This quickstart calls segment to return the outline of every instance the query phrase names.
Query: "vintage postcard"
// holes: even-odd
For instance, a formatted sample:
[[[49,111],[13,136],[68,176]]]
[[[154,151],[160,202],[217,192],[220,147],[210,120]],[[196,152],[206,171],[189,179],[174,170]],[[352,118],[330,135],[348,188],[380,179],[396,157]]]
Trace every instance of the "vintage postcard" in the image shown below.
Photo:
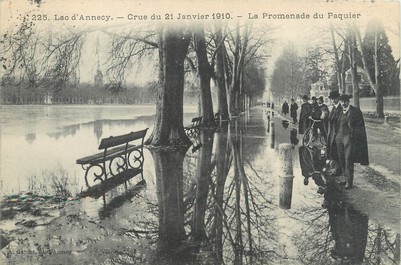
[[[400,152],[401,148],[400,97],[400,3],[396,1],[190,1],[19,0],[0,0],[0,264],[359,264],[400,264]]]

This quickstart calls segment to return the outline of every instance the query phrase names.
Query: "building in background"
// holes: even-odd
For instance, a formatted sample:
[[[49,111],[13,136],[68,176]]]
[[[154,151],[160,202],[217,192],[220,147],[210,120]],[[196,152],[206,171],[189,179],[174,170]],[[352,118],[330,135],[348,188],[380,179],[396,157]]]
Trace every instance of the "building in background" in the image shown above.
[[[374,96],[374,94],[372,90],[366,73],[364,69],[358,66],[357,69],[357,76],[359,91],[359,96],[361,97]],[[351,96],[353,92],[352,81],[352,76],[351,72],[352,70],[351,68],[345,72],[345,84],[346,90],[344,91],[349,91],[347,94],[349,93]]]
[[[311,84],[310,97],[314,97],[312,96],[318,97],[323,96],[324,102],[329,102],[329,100],[328,98],[330,90],[327,84],[324,84],[326,83],[320,80],[315,83]]]

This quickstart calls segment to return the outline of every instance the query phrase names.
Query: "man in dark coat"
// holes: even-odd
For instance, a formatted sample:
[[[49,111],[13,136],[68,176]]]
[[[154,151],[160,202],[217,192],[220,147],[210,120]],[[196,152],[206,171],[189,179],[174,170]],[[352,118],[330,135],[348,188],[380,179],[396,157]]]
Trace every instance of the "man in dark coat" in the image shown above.
[[[359,163],[362,165],[369,165],[366,130],[362,113],[358,108],[350,105],[350,96],[346,95],[341,95],[339,98],[342,109],[337,122],[337,133],[335,140],[337,147],[339,162],[346,180],[345,188],[350,190],[353,186],[354,163]]]
[[[290,115],[293,119],[293,123],[294,125],[297,121],[297,111],[298,107],[297,103],[295,103],[294,99],[291,99],[290,111]]]
[[[311,101],[311,105],[310,103],[312,112],[312,118],[314,117],[313,113],[314,115],[314,113],[319,111],[319,108],[317,102],[317,98],[314,96],[312,96]],[[318,115],[316,114],[315,116],[320,116],[320,114]]]
[[[287,102],[288,101],[284,101],[284,102],[282,106],[282,113],[285,115],[289,113],[289,106]]]
[[[298,133],[301,134],[303,134],[310,125],[310,121],[309,117],[311,114],[311,106],[308,102],[309,98],[306,94],[302,98],[303,102],[301,106],[301,109],[299,119],[299,129]]]
[[[336,128],[338,118],[342,110],[342,108],[339,102],[340,93],[336,90],[332,90],[334,91],[330,91],[329,98],[332,102],[332,108],[329,114],[328,121],[327,147],[327,157],[329,160],[333,160],[338,161],[338,156],[337,149],[335,141],[336,131],[339,128]]]

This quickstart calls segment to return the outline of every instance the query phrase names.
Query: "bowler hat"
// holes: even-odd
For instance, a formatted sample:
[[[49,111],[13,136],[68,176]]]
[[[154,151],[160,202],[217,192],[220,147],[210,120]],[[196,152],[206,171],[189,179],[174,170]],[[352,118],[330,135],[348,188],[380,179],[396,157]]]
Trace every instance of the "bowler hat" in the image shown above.
[[[321,96],[317,98],[323,102],[324,102],[324,100],[323,96]]]
[[[351,97],[352,96],[344,94],[339,96],[339,100],[344,101],[349,101]]]
[[[336,90],[332,90],[331,92],[330,90],[329,97],[327,98],[331,99],[335,99],[339,97],[340,95],[338,91]]]
[[[314,96],[313,95],[311,99],[313,100],[317,100],[318,99]]]
[[[308,95],[304,95],[303,94],[302,99],[307,100],[309,99],[309,96]]]

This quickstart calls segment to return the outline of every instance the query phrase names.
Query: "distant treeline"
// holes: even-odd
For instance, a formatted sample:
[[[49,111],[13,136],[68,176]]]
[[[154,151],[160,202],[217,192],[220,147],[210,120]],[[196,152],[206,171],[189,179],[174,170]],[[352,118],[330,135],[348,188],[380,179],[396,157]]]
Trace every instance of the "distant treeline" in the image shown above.
[[[46,88],[42,86],[30,86],[27,84],[22,83],[18,84],[9,84],[2,86],[0,96],[0,103],[3,104],[127,104],[150,103],[155,102],[156,96],[156,84],[152,83],[145,86],[130,85],[124,86],[112,84],[97,86],[92,85],[87,83],[69,84],[68,83],[64,89],[57,90]]]

